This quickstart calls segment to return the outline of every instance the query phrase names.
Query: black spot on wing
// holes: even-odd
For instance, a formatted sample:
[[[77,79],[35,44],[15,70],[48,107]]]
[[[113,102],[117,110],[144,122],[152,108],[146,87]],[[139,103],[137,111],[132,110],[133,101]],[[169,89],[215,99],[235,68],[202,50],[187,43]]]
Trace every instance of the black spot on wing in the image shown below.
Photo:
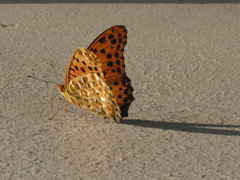
[[[107,58],[110,59],[112,58],[112,54],[107,54]]]
[[[104,54],[107,52],[103,49],[101,49],[100,52]]]
[[[82,72],[86,73],[84,72],[86,72],[84,68],[81,67],[80,70],[81,68]]]
[[[105,43],[106,42],[106,38],[104,37],[103,37],[99,39],[100,44],[101,43]]]
[[[120,60],[117,60],[115,63],[118,65],[120,65]]]
[[[114,38],[115,37],[111,34],[107,37],[110,39]]]
[[[75,69],[71,68],[70,67],[70,71],[76,72],[75,71]]]
[[[113,66],[113,62],[110,61],[106,64],[110,67]]]
[[[116,39],[112,39],[111,42],[111,44],[116,44],[117,40],[116,42]]]

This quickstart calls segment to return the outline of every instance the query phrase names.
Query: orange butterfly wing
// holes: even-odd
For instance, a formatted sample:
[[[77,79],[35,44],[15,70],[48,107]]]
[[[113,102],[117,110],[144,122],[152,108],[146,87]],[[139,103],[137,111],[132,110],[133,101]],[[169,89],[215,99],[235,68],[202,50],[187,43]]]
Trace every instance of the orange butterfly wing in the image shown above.
[[[102,70],[102,63],[93,52],[82,47],[77,47],[70,59],[66,71],[65,85],[58,85],[58,89],[61,94],[66,97],[70,103],[72,103],[77,106],[82,106],[87,109],[104,119],[110,119],[115,120],[118,124],[121,120],[120,109],[109,86],[106,84]]]
[[[104,80],[104,75],[102,71],[102,64],[97,57],[97,56],[88,50],[86,50],[82,47],[78,47],[74,52],[71,57],[66,70],[65,86],[67,87],[67,86],[71,80],[79,76],[90,73],[95,73],[101,78]]]
[[[124,26],[118,25],[119,26],[114,26],[108,29],[98,36],[91,44],[87,49],[95,53],[100,60],[102,64],[102,69],[106,83],[109,86],[113,93],[117,103],[120,107],[121,111],[121,117],[128,117],[128,110],[131,103],[134,99],[133,94],[133,89],[131,85],[131,80],[127,76],[125,71],[124,56],[123,57],[124,48],[127,43],[127,31]]]

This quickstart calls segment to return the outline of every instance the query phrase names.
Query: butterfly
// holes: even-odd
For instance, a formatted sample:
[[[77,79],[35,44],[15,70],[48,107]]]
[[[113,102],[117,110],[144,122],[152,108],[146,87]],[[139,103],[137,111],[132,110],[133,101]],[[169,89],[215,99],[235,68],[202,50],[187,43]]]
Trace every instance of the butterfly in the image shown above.
[[[115,122],[120,123],[122,118],[128,116],[128,109],[134,99],[133,94],[133,89],[131,85],[131,81],[127,76],[125,71],[124,56],[123,57],[124,48],[127,43],[127,31],[125,27],[121,25],[117,25],[108,29],[98,36],[90,45],[87,49],[78,46],[70,58],[66,71],[65,84],[58,85],[59,92],[71,103],[77,106],[81,106],[91,111],[101,118],[114,120]]]

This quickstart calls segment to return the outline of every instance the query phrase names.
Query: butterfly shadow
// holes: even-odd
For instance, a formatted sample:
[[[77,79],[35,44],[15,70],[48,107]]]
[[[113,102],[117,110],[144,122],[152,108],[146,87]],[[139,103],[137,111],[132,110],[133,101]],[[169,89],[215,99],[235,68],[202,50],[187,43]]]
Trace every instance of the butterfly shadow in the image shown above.
[[[208,134],[221,135],[236,136],[240,136],[240,131],[225,129],[228,128],[240,128],[240,126],[236,125],[213,124],[202,124],[190,123],[170,122],[160,121],[142,120],[127,119],[121,122],[121,123],[126,125],[130,125],[142,127],[147,128],[154,128],[166,130],[171,130],[187,132],[194,133],[199,133]]]

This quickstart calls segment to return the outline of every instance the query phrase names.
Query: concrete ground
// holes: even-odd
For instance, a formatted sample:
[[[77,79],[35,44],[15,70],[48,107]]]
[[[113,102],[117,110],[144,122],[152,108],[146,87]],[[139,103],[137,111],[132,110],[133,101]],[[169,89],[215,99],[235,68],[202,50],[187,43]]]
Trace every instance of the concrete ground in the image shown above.
[[[103,180],[107,179],[111,180],[140,179],[147,180],[170,179],[222,179],[240,179],[240,104],[240,39],[240,4],[100,4],[88,3],[90,4],[0,4],[0,11],[0,78],[0,179],[7,180],[28,180],[32,179],[49,180],[85,180],[94,179]],[[47,120],[51,115],[51,101],[55,95],[60,95],[57,90],[56,85],[28,78],[27,75],[32,75],[41,79],[54,82],[58,84],[64,83],[65,70],[70,56],[77,46],[87,47],[101,32],[110,27],[117,24],[125,25],[128,30],[128,43],[125,49],[125,59],[127,75],[131,78],[135,99],[130,108],[128,117],[120,124],[101,119],[84,109],[85,115],[91,124],[85,123],[78,108],[73,106],[68,111],[64,112],[65,104],[61,103],[61,108],[54,120]],[[50,64],[56,68],[57,76],[53,71]]]

